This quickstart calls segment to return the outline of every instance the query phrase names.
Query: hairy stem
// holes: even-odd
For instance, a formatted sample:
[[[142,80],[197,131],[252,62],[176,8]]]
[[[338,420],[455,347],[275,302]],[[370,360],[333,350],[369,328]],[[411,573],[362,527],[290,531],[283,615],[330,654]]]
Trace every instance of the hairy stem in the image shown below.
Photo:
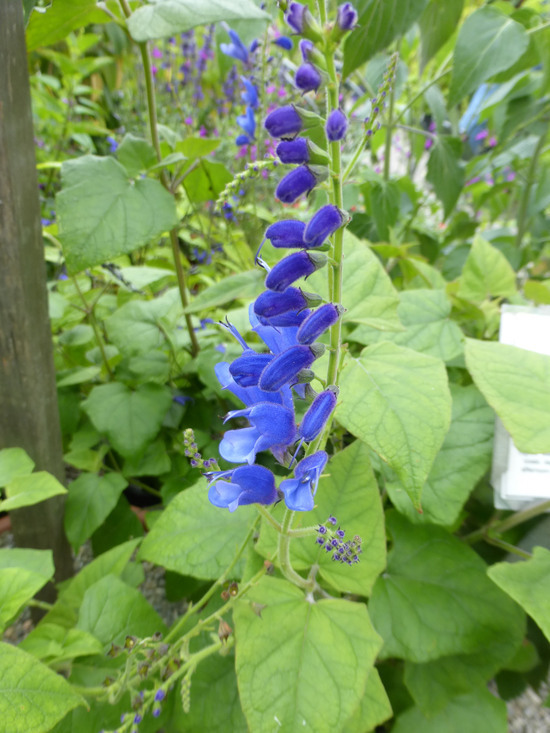
[[[315,582],[310,580],[306,580],[293,569],[290,558],[290,545],[291,535],[289,534],[294,516],[294,512],[286,508],[283,519],[282,526],[282,532],[279,538],[278,552],[280,565],[282,573],[289,581],[302,588],[310,591],[313,590]]]

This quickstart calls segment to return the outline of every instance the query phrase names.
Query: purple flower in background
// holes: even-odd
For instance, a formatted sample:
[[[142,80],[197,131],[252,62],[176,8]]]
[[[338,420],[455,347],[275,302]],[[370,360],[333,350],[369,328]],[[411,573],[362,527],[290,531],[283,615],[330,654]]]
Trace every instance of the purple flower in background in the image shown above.
[[[337,109],[332,111],[327,119],[326,126],[325,128],[328,140],[331,142],[342,140],[345,136],[347,131],[348,123],[346,115],[339,109]]]
[[[210,487],[208,496],[211,503],[219,507],[228,508],[232,513],[240,505],[244,505],[256,503],[267,505],[272,504],[277,500],[277,493],[273,474],[266,467],[253,465],[254,466],[244,466],[225,472],[220,472],[230,481],[220,480],[215,481]]]
[[[282,481],[279,488],[283,492],[286,506],[293,511],[311,511],[314,507],[314,498],[320,477],[328,459],[328,455],[324,451],[320,451],[303,459],[296,467],[294,474],[295,478]]]
[[[253,107],[247,107],[245,115],[239,115],[236,119],[237,124],[241,127],[248,137],[252,140],[254,139],[256,123],[254,113]]]
[[[245,91],[241,95],[242,100],[251,108],[255,109],[259,106],[258,93],[255,85],[245,77],[241,76],[241,80],[245,87]]]
[[[225,27],[231,39],[231,43],[227,44],[225,43],[220,44],[220,49],[223,53],[244,63],[248,62],[248,50],[241,40],[237,32],[230,28],[229,26],[225,25]]]
[[[350,1],[338,6],[336,23],[341,31],[346,32],[353,30],[357,24],[358,18],[358,14]]]
[[[285,50],[291,50],[293,47],[293,40],[286,36],[281,36],[272,42]]]

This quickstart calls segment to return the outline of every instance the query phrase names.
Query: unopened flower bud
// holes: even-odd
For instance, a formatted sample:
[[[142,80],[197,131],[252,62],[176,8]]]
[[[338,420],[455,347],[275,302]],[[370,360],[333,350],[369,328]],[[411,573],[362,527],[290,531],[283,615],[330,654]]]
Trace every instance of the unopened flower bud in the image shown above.
[[[270,240],[271,244],[276,248],[293,247],[306,247],[303,237],[304,232],[306,227],[305,223],[295,220],[282,220],[271,225],[266,229],[265,237]]]
[[[322,36],[321,29],[309,10],[307,6],[297,2],[290,2],[285,17],[287,24],[298,34],[308,38],[313,41],[321,40]]]
[[[348,221],[348,214],[334,205],[328,204],[319,209],[306,226],[303,237],[307,247],[316,247],[322,245],[325,240]]]
[[[339,305],[335,305],[330,302],[321,306],[311,313],[302,323],[299,328],[296,336],[298,343],[305,344],[312,344],[329,328],[336,323],[344,311],[343,307]]]
[[[299,436],[308,442],[313,440],[318,437],[336,406],[338,391],[338,387],[332,386],[317,396],[305,414],[299,429]]]
[[[297,69],[295,77],[295,83],[297,88],[304,92],[315,91],[319,88],[322,82],[322,77],[318,70],[310,63],[303,64]]]
[[[348,121],[346,116],[339,108],[331,112],[327,119],[325,128],[327,137],[330,142],[342,140],[346,134],[348,126]]]
[[[242,387],[249,387],[257,385],[261,373],[265,367],[273,357],[271,354],[265,354],[249,353],[244,354],[233,361],[229,367],[229,371],[235,382]]]
[[[323,179],[323,174],[314,170],[310,167],[302,165],[287,173],[279,183],[274,194],[281,202],[289,204],[297,200],[300,196],[309,194],[312,189]]]
[[[300,251],[289,255],[276,264],[266,277],[265,284],[268,289],[279,292],[283,292],[294,282],[302,277],[307,277],[325,265],[328,259],[324,253]]]
[[[267,319],[292,311],[297,311],[302,310],[309,305],[302,291],[296,288],[288,288],[282,293],[266,290],[256,300],[254,304],[254,313],[261,319]]]
[[[299,137],[291,141],[282,141],[277,145],[276,152],[283,164],[301,164],[310,163],[325,166],[329,164],[330,160],[328,154],[307,138]]]
[[[279,390],[286,384],[294,382],[299,372],[303,369],[309,368],[313,363],[324,351],[324,346],[320,344],[314,344],[310,346],[305,346],[299,345],[293,346],[276,356],[267,366],[262,373],[259,383],[260,389],[269,392],[274,392]]]
[[[352,3],[346,2],[339,6],[337,12],[337,18],[336,23],[341,31],[346,32],[353,30],[357,24],[358,18],[358,14]]]
[[[294,105],[287,105],[276,109],[267,115],[264,124],[265,128],[272,137],[279,138],[293,137],[299,133],[302,129],[303,125],[302,119]]]

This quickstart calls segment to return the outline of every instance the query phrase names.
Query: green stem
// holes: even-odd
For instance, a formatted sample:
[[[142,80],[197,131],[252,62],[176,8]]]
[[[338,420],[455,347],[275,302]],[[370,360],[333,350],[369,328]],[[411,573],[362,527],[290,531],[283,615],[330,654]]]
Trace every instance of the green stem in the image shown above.
[[[154,82],[151,66],[151,61],[147,42],[137,44],[139,48],[141,57],[145,80],[150,135],[157,159],[160,164],[162,157],[158,128]],[[175,228],[170,231],[170,238],[180,297],[183,309],[186,310],[189,304],[184,270],[182,265],[177,234],[179,228]],[[191,316],[185,312],[185,320],[191,343],[191,353],[194,358],[200,349],[196,334],[193,327]],[[170,182],[165,169],[162,169],[160,174],[162,183],[168,192],[171,192]],[[129,18],[132,12],[126,0],[119,0],[125,17]]]
[[[282,533],[282,525],[273,517],[269,511],[265,506],[260,504],[255,504],[256,508],[258,511],[266,520],[277,532]]]
[[[501,534],[518,525],[549,511],[550,511],[550,499],[537,505],[517,512],[502,520],[498,521],[492,520],[479,529],[463,537],[462,540],[468,544],[472,545],[481,540],[485,540],[490,535]]]
[[[414,134],[421,135],[425,137],[435,141],[437,138],[437,136],[430,132],[422,129],[412,127],[407,125],[395,123],[394,128],[398,128],[409,132]]]
[[[114,376],[109,363],[107,356],[94,312],[94,305],[89,306],[78,284],[77,277],[73,275],[72,279],[78,294],[82,302],[90,324],[93,330],[105,367],[110,378]]]
[[[398,114],[395,119],[395,123],[399,122],[404,116],[409,109],[415,104],[418,99],[422,97],[429,88],[436,83],[441,79],[451,72],[451,68],[448,68],[437,75],[420,90]]]
[[[531,554],[522,550],[514,545],[511,544],[501,539],[495,538],[487,535],[484,539],[488,543],[501,549],[509,553],[511,553],[526,559],[532,558]]]
[[[528,214],[528,209],[532,186],[535,182],[535,173],[539,158],[543,149],[547,133],[547,128],[540,137],[530,163],[528,171],[527,179],[525,183],[517,217],[518,227],[515,243],[517,249],[520,249],[526,232],[529,219]]]
[[[527,30],[527,34],[532,35],[544,30],[549,27],[550,27],[550,21],[548,21],[536,27]]]
[[[333,262],[330,266],[329,275],[331,285],[330,289],[332,302],[339,304],[342,300],[343,264],[343,246],[344,228],[340,227],[334,235],[334,243],[332,255]],[[329,147],[331,159],[332,189],[330,197],[331,203],[343,210],[342,166],[340,141],[335,141],[330,143]],[[341,342],[341,318],[330,328],[330,344],[329,363],[327,373],[327,385],[336,385],[338,380],[338,371]],[[328,114],[339,108],[338,90],[339,84],[335,66],[334,53],[327,51],[325,55],[329,78],[327,102]]]
[[[385,152],[384,165],[384,180],[389,182],[390,174],[391,152],[392,137],[393,133],[394,122],[393,118],[395,95],[394,93],[395,85],[392,85],[389,96],[389,100],[388,121],[386,127]]]
[[[28,607],[34,607],[42,609],[46,611],[50,611],[54,606],[46,601],[42,601],[37,599],[32,599],[26,603]]]
[[[281,571],[287,579],[296,585],[304,589],[312,591],[316,582],[310,580],[306,580],[293,569],[290,558],[290,543],[291,537],[289,533],[295,513],[287,508],[284,515],[282,525],[282,533],[279,538],[278,552]]]

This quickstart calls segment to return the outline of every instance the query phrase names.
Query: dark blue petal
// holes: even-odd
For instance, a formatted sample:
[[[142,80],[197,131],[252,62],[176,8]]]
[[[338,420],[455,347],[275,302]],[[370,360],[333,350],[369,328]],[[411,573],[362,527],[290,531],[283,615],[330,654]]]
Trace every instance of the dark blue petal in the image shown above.
[[[340,29],[345,32],[350,31],[356,26],[358,19],[358,14],[351,2],[346,2],[338,7],[337,14],[337,24]]]
[[[293,47],[293,40],[286,36],[281,36],[275,40],[274,43],[280,47],[286,50],[291,50]]]
[[[308,139],[299,137],[291,141],[282,141],[277,145],[276,152],[282,163],[287,164],[301,164],[309,162],[309,150],[307,140]]]
[[[321,86],[322,78],[320,72],[310,63],[303,64],[297,69],[295,77],[295,83],[297,88],[304,92],[315,91]]]
[[[321,306],[311,313],[303,322],[300,326],[296,337],[298,342],[302,344],[311,344],[329,328],[337,322],[340,317],[343,310],[342,306],[337,306],[331,303],[328,303]]]
[[[292,311],[297,311],[307,307],[308,303],[302,292],[296,288],[289,288],[283,293],[276,293],[272,291],[264,291],[256,300],[254,304],[254,313],[261,318],[270,318]]]
[[[268,289],[279,292],[285,291],[293,282],[303,277],[307,277],[315,271],[325,265],[328,259],[327,256],[321,253],[309,253],[305,251],[301,251],[289,255],[276,264],[266,277],[265,284]]]
[[[342,140],[344,138],[347,131],[348,123],[346,116],[339,108],[331,112],[327,120],[325,128],[328,140],[331,142]]]
[[[309,368],[313,363],[324,351],[324,347],[318,344],[314,344],[311,346],[305,346],[299,345],[291,347],[274,358],[267,366],[262,373],[259,383],[260,388],[265,391],[274,392],[280,389],[284,385],[294,382],[299,372],[303,369]]]
[[[317,184],[317,179],[313,172],[306,166],[302,165],[291,171],[285,175],[276,188],[275,195],[282,203],[292,203],[298,199],[301,195],[308,194]]]
[[[337,387],[330,387],[317,396],[305,414],[299,429],[299,436],[308,442],[312,441],[320,434],[336,405],[337,399]]]
[[[311,247],[321,246],[327,238],[343,225],[344,221],[344,216],[338,207],[331,204],[322,207],[312,218],[307,225],[304,232],[304,239],[306,246]]]
[[[290,247],[306,247],[303,237],[304,232],[306,227],[305,223],[295,220],[282,220],[271,225],[266,229],[265,237],[270,240],[272,246],[277,248]]]
[[[237,384],[243,387],[251,387],[257,385],[261,373],[265,367],[274,356],[271,354],[259,354],[254,352],[250,352],[244,354],[233,361],[229,368],[230,373]]]
[[[290,311],[287,315],[293,319],[291,324],[283,328],[276,328],[270,325],[263,325],[253,311],[253,304],[249,309],[249,317],[252,328],[260,337],[268,347],[273,354],[277,354],[296,344],[296,336],[298,331],[298,327],[309,314],[309,310],[305,309],[299,313],[295,311]]]
[[[303,122],[301,116],[293,105],[287,105],[276,109],[267,115],[264,125],[266,129],[271,136],[276,138],[293,137],[302,129]]]

